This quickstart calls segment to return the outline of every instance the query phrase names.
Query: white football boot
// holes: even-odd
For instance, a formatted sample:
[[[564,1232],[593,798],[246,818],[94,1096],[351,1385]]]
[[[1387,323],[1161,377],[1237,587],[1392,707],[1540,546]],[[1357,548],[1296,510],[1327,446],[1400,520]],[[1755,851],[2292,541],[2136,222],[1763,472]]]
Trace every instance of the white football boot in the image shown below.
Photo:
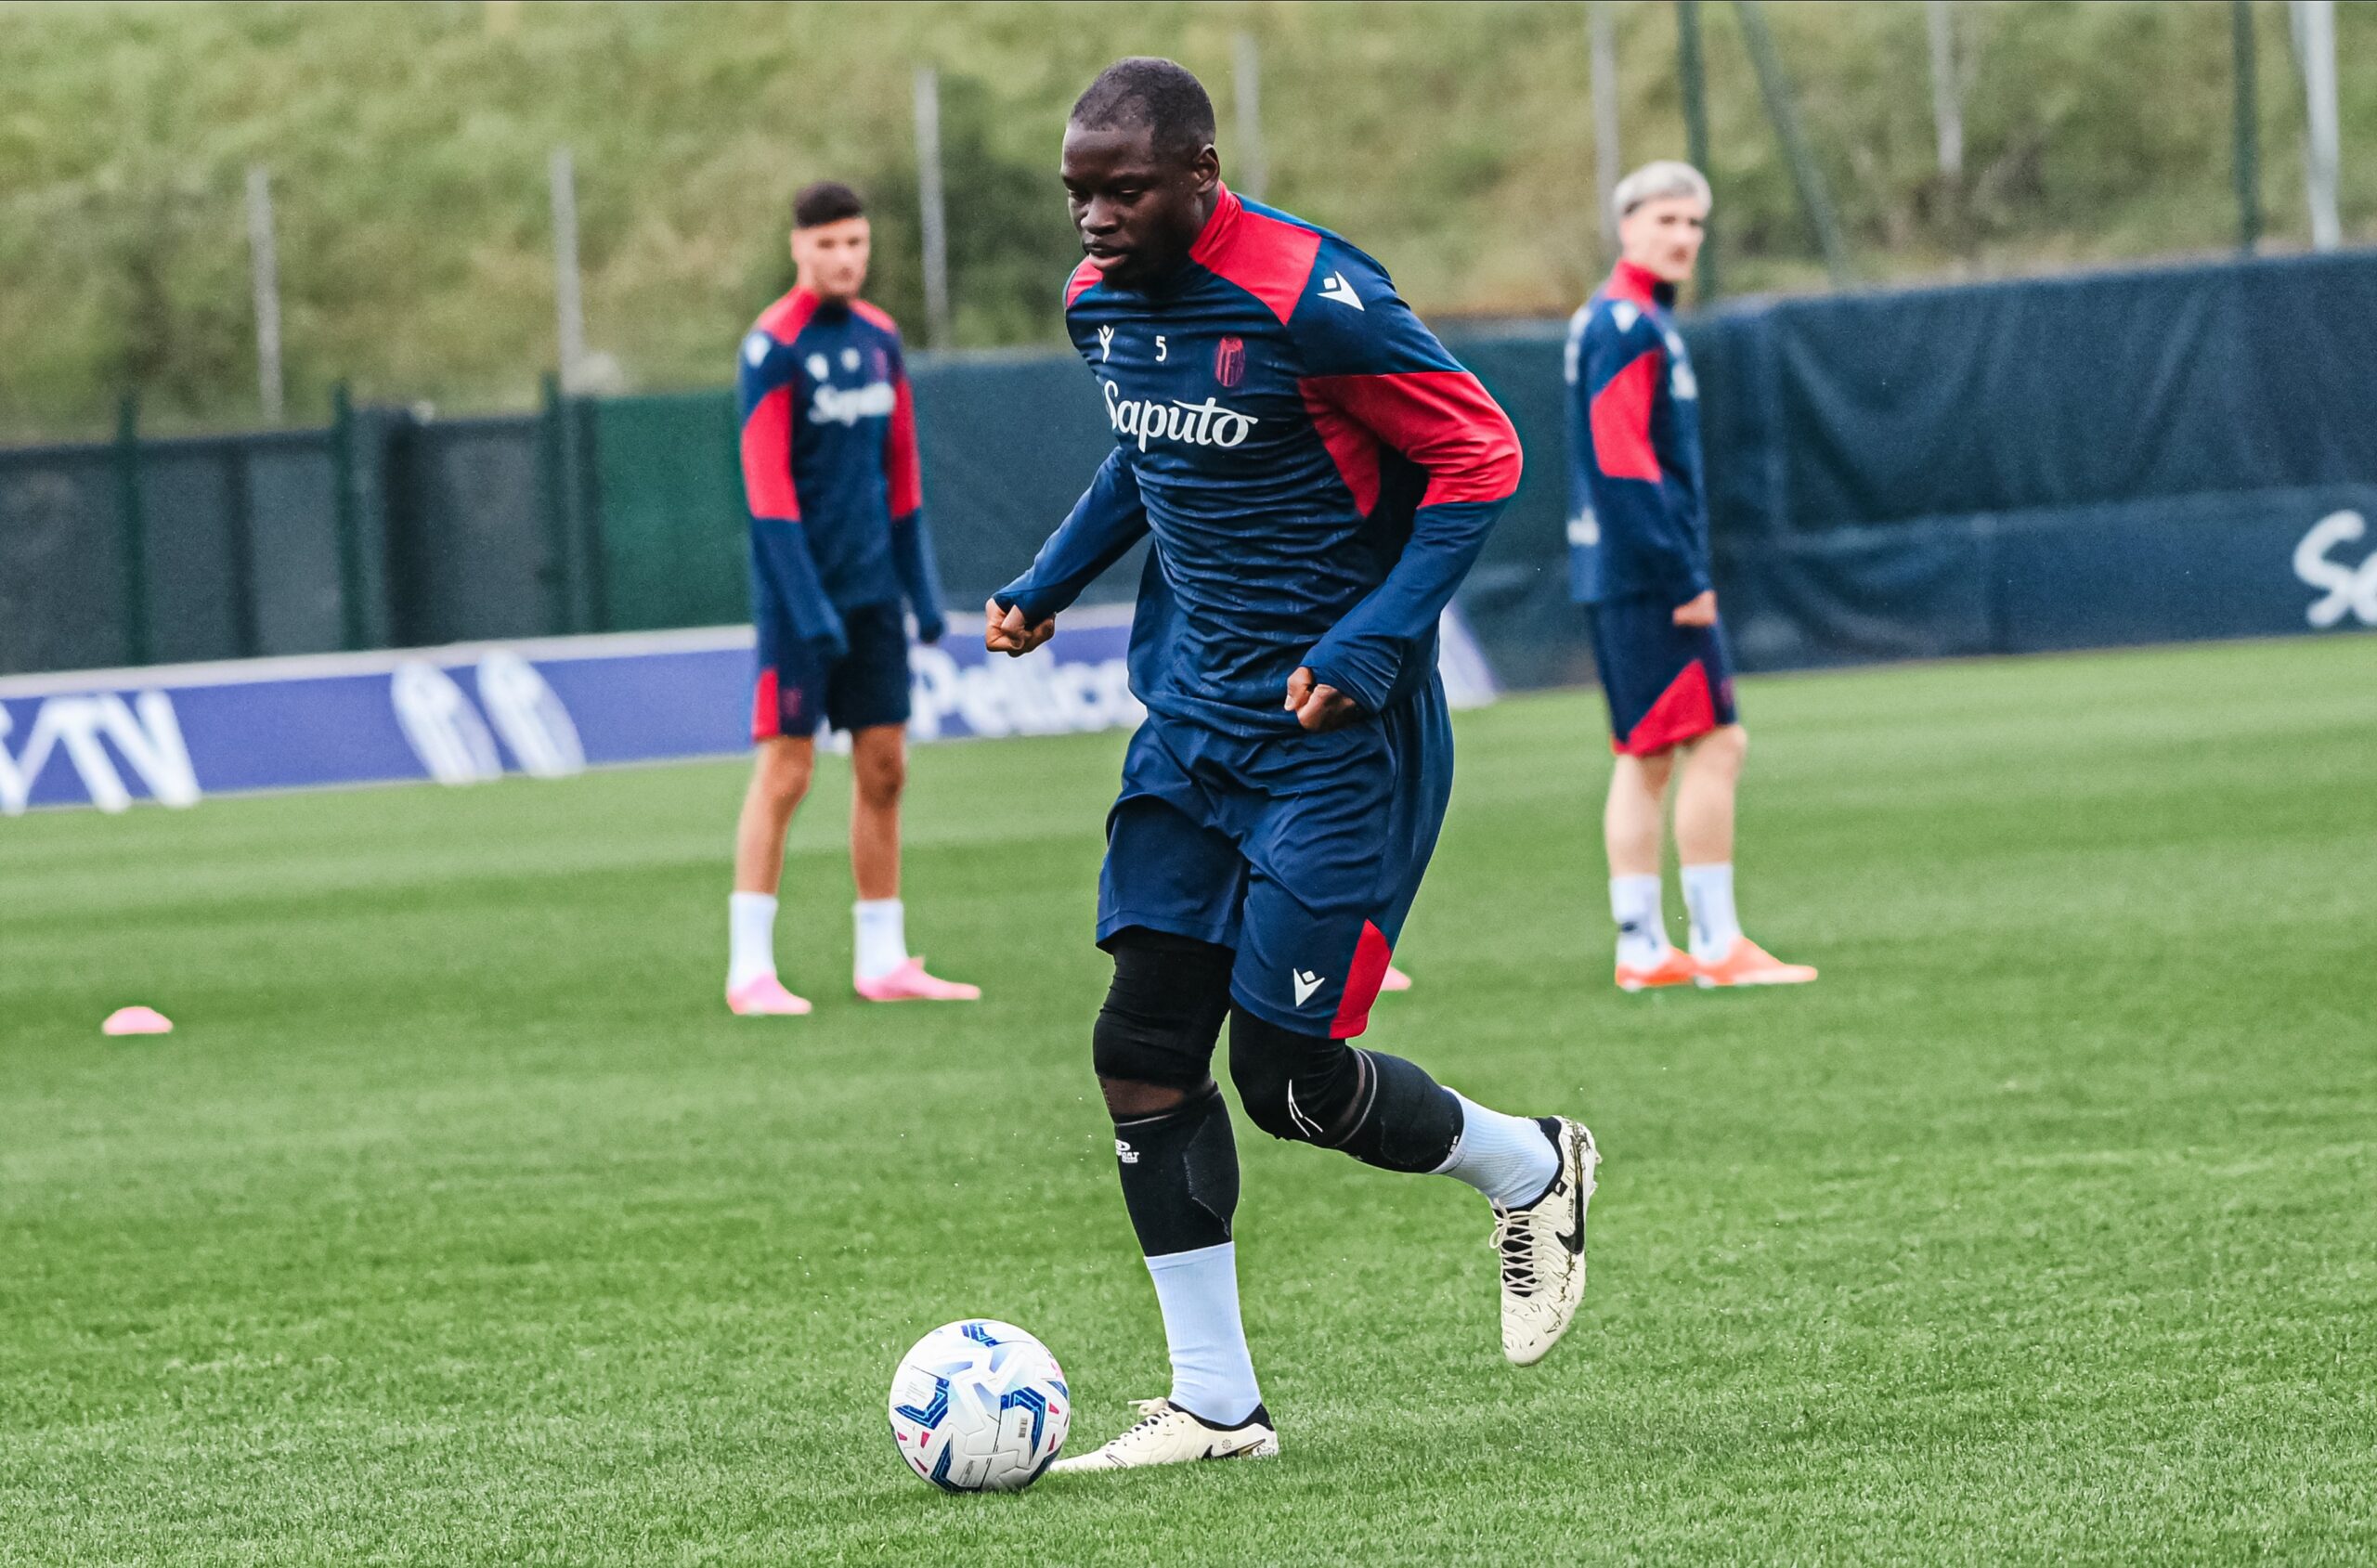
[[[1588,1128],[1572,1119],[1544,1119],[1547,1133],[1555,1129],[1560,1172],[1549,1189],[1530,1206],[1513,1210],[1495,1205],[1492,1242],[1500,1263],[1501,1340],[1506,1356],[1513,1365],[1527,1366],[1541,1360],[1567,1329],[1578,1308],[1586,1281],[1585,1234],[1588,1203],[1595,1189],[1599,1153]]]
[[[1093,1453],[1057,1461],[1050,1469],[1056,1472],[1085,1472],[1218,1459],[1273,1458],[1280,1453],[1277,1433],[1266,1409],[1259,1404],[1242,1423],[1228,1428],[1211,1425],[1163,1398],[1136,1402],[1142,1419]]]

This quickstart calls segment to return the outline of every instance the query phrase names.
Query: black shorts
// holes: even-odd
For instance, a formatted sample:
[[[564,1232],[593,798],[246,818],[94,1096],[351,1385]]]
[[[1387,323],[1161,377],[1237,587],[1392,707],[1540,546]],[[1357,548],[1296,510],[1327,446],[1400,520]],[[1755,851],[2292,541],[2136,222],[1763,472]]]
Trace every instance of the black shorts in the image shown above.
[[[842,613],[849,651],[831,664],[818,662],[813,645],[793,634],[787,617],[763,616],[758,625],[758,673],[753,705],[752,737],[755,743],[781,735],[804,738],[813,735],[822,721],[836,730],[851,731],[890,724],[904,725],[910,717],[909,645],[902,609],[895,603],[858,607]]]

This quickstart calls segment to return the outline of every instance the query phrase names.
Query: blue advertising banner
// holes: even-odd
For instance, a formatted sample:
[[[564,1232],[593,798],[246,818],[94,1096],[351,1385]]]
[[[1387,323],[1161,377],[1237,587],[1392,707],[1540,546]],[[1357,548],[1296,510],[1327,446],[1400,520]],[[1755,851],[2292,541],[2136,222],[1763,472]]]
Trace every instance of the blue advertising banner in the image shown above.
[[[563,777],[586,768],[737,754],[748,748],[753,665],[751,628],[735,627],[57,675],[0,679],[0,816],[41,807],[93,806],[115,812],[140,798],[186,807],[210,795],[419,781],[464,785],[513,773]],[[1145,714],[1126,684],[1130,607],[1106,605],[1068,613],[1052,642],[1022,659],[993,658],[967,630],[911,652],[912,739],[925,742],[1134,727]],[[1442,661],[1449,693],[1461,705],[1491,699],[1493,678],[1462,622],[1448,615]]]

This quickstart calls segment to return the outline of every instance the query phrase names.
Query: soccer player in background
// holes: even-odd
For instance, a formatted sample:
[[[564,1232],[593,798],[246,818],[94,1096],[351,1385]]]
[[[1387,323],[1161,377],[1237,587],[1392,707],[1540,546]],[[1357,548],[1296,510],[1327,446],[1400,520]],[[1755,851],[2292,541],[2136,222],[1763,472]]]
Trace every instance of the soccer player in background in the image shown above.
[[[823,181],[804,188],[794,201],[796,287],[765,310],[743,342],[738,369],[741,466],[748,508],[758,672],[752,726],[757,759],[738,823],[726,993],[729,1008],[742,1016],[806,1014],[812,1005],[781,984],[775,970],[773,933],[786,830],[813,777],[819,722],[851,732],[853,782],[851,852],[857,894],[855,989],[867,1001],[974,1000],[980,990],[931,977],[906,948],[900,888],[900,800],[905,778],[904,727],[911,711],[905,602],[924,642],[936,641],[945,627],[923,516],[914,408],[898,331],[890,317],[859,297],[866,277],[871,234],[860,198],[845,185]]]
[[[1801,983],[1816,978],[1815,968],[1778,962],[1742,933],[1735,913],[1733,862],[1736,788],[1747,750],[1711,577],[1695,379],[1670,312],[1678,287],[1691,277],[1704,236],[1711,192],[1702,174],[1685,163],[1659,161],[1630,174],[1613,192],[1622,253],[1608,281],[1572,318],[1565,360],[1570,421],[1572,596],[1591,606],[1593,647],[1611,717],[1616,758],[1604,815],[1612,908],[1618,930],[1615,982],[1628,992],[1685,983],[1711,986]],[[1664,799],[1670,778],[1680,772],[1674,820],[1692,936],[1688,953],[1669,943],[1661,905]]]
[[[1098,381],[1117,446],[1027,572],[987,605],[986,645],[1015,655],[1039,646],[1086,584],[1150,534],[1129,652],[1132,688],[1150,711],[1128,747],[1100,885],[1098,941],[1113,958],[1112,983],[1093,1031],[1094,1063],[1113,1123],[1124,1197],[1159,1299],[1174,1373],[1169,1397],[1143,1402],[1141,1420],[1099,1450],[1056,1467],[1091,1471],[1278,1453],[1241,1325],[1231,1229],[1240,1181],[1231,1122],[1210,1064],[1226,1017],[1230,1072],[1251,1121],[1273,1136],[1334,1148],[1389,1172],[1446,1173],[1486,1195],[1500,1259],[1502,1348],[1519,1365],[1539,1360],[1571,1323],[1583,1290],[1585,1212],[1600,1157],[1580,1121],[1512,1116],[1472,1103],[1396,1056],[1355,1048],[1436,838],[1451,786],[1451,732],[1435,662],[1437,621],[1518,481],[1521,451],[1506,415],[1414,317],[1376,262],[1331,234],[1236,196],[1221,183],[1211,101],[1193,75],[1170,60],[1130,58],[1107,68],[1075,104],[1063,141],[1062,175],[1086,257],[1066,287],[1068,332]]]

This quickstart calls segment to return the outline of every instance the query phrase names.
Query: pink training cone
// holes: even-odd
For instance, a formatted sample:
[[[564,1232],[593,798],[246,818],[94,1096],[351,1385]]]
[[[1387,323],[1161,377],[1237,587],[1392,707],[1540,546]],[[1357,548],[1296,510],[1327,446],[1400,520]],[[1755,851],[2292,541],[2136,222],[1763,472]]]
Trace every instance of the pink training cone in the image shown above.
[[[156,1035],[170,1032],[174,1027],[170,1019],[153,1008],[144,1005],[133,1005],[118,1009],[106,1018],[102,1026],[103,1034],[110,1036]]]

